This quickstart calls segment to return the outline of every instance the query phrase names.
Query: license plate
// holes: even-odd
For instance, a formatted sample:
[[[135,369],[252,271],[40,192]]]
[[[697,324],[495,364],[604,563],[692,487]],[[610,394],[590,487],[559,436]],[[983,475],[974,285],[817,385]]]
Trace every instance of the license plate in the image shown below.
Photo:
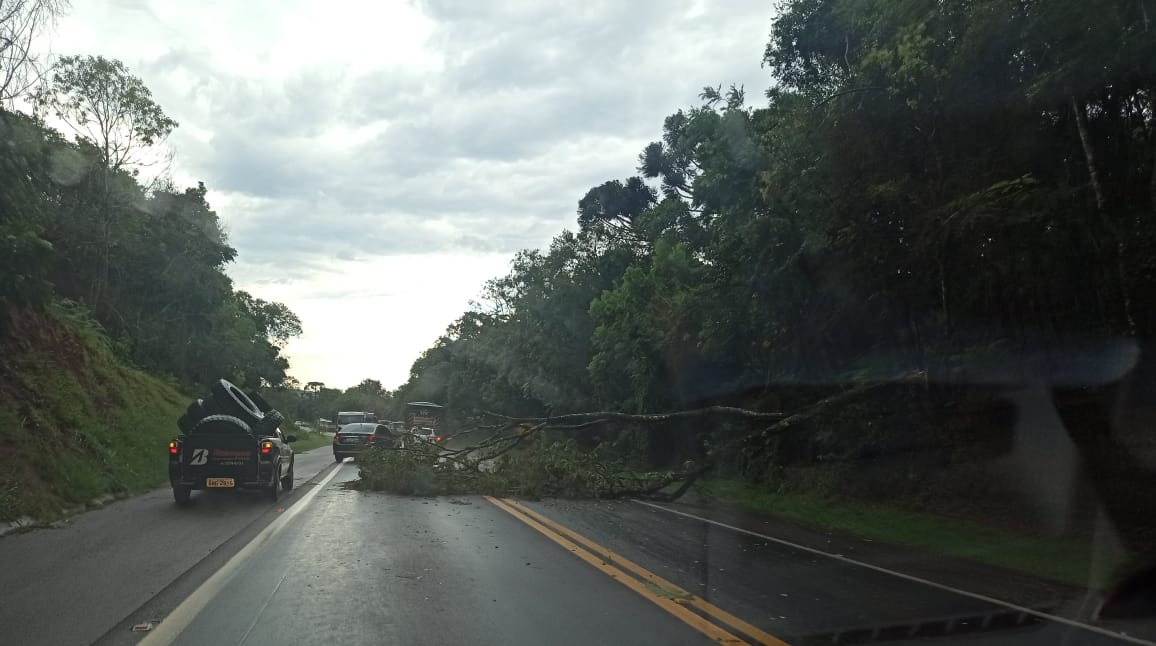
[[[233,478],[206,478],[205,484],[207,488],[231,488],[235,487],[235,482]]]

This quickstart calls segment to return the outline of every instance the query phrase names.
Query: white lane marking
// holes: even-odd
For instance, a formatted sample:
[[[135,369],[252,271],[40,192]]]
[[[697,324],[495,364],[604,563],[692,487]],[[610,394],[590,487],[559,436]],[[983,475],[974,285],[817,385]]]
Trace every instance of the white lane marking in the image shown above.
[[[304,496],[279,516],[242,548],[161,621],[154,630],[139,642],[139,646],[166,646],[173,643],[181,633],[222,589],[226,586],[247,559],[275,536],[298,514],[311,502],[314,497],[330,483],[341,469],[339,464],[333,471]]]
[[[830,553],[806,546],[693,514],[672,509],[656,504],[632,498],[633,502],[670,513],[700,521],[806,552],[893,576],[902,579],[1003,607],[1050,621],[1082,629],[1123,641],[1150,646],[1156,646],[1155,642],[1070,619],[1050,614],[1020,605],[964,590],[919,577],[906,574],[837,554]]]

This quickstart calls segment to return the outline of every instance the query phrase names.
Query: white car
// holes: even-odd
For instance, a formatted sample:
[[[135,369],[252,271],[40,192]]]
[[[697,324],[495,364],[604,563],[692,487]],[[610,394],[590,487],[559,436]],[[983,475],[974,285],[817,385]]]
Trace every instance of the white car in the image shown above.
[[[434,429],[423,427],[415,427],[410,430],[410,434],[420,441],[424,441],[433,444],[440,444],[442,440],[442,437],[436,433]]]

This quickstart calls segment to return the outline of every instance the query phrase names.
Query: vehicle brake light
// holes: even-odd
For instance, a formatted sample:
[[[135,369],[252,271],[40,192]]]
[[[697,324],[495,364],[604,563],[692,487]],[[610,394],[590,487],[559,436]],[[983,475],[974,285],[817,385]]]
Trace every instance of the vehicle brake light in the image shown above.
[[[442,437],[441,436],[437,436],[434,438],[435,442],[440,442],[442,441]]]
[[[169,446],[169,451],[170,455],[175,455],[179,454],[180,447],[179,442],[175,441],[170,441]]]
[[[342,439],[340,434],[338,433],[336,433],[334,437],[334,441],[337,442],[341,442]]]
[[[266,441],[262,443],[260,451],[262,455],[270,454],[273,448],[273,443],[270,441]]]

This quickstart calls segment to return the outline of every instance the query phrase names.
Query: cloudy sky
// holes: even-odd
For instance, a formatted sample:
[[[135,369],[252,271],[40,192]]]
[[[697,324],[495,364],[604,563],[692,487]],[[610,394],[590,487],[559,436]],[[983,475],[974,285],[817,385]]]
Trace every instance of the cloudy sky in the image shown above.
[[[393,388],[406,380],[411,363],[466,307],[488,278],[503,275],[517,249],[542,247],[564,228],[574,228],[576,201],[593,185],[632,174],[641,147],[660,136],[664,116],[695,103],[703,85],[745,84],[749,101],[759,101],[770,77],[759,65],[773,13],[769,0],[540,1],[534,0],[208,0],[77,0],[48,42],[54,54],[99,54],[120,59],[151,88],[164,110],[181,124],[170,142],[176,153],[173,175],[181,185],[203,180],[240,256],[229,272],[239,286],[262,298],[284,302],[301,317],[306,333],[287,347],[295,378],[346,388],[369,376]]]

